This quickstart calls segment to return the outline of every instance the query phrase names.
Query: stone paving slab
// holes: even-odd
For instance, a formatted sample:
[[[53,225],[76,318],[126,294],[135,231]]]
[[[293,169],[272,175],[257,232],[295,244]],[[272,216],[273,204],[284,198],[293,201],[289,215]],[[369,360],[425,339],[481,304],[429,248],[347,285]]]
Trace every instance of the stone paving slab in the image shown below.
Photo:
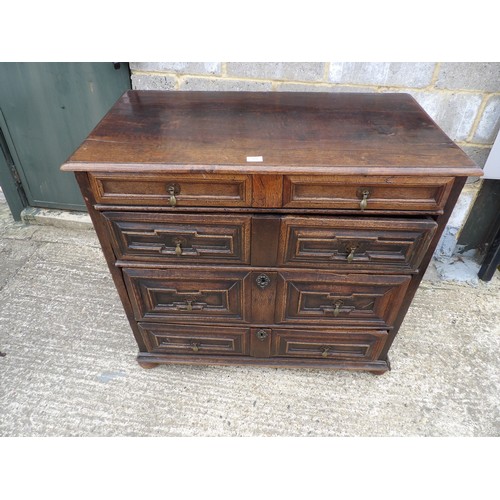
[[[0,291],[29,259],[33,254],[41,245],[41,243],[28,240],[8,240],[0,239],[0,267],[1,271],[0,276]]]

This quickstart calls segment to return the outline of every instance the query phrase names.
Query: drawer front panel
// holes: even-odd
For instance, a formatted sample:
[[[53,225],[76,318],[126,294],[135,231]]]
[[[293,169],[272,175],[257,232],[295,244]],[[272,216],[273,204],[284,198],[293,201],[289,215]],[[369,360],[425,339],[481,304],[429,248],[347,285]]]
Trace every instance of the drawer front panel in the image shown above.
[[[105,220],[117,258],[124,260],[181,263],[211,263],[244,264],[249,263],[250,253],[251,217],[227,215],[223,216],[117,212],[104,212],[102,215]]]
[[[196,270],[175,269],[161,270],[139,269],[130,269],[124,268],[123,273],[132,303],[136,320],[172,321],[176,320],[194,322],[198,322],[220,320],[232,322],[247,322],[251,303],[249,280],[249,272],[232,272],[216,273],[202,269]]]
[[[248,355],[248,347],[249,329],[238,327],[228,328],[224,327],[172,325],[153,323],[139,323],[139,329],[149,352],[155,353],[174,354],[205,355]]]
[[[212,174],[208,175],[196,174],[138,174],[134,175],[123,173],[98,173],[89,175],[91,185],[97,203],[105,204],[171,206],[172,208],[185,206],[238,207],[251,207],[252,193],[251,177],[247,175],[224,175]]]
[[[345,275],[316,272],[292,272],[281,271],[279,275],[276,310],[276,323],[303,323],[328,324],[334,326],[358,326],[380,328],[390,327],[394,322],[411,277],[407,276],[349,274]]]
[[[281,224],[279,256],[279,266],[336,268],[348,271],[353,269],[382,270],[416,270],[426,251],[438,226],[433,220],[376,219],[370,218],[284,217]]]
[[[348,176],[293,176],[285,176],[284,185],[283,206],[289,208],[321,208],[357,210],[364,213],[374,210],[417,211],[428,211],[433,212],[442,211],[454,179],[450,177],[416,177]],[[363,198],[365,198],[366,205],[362,211]]]
[[[353,332],[314,332],[308,331],[276,329],[272,332],[273,356],[284,357],[300,357],[357,361],[372,361],[377,359],[385,343],[387,336],[387,331]]]

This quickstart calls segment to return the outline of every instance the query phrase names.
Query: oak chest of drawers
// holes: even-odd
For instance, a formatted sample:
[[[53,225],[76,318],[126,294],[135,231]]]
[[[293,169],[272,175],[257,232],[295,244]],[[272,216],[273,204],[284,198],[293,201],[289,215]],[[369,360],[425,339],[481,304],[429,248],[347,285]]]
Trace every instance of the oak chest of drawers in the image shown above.
[[[389,369],[388,352],[467,177],[482,172],[436,125],[409,94],[370,94],[130,91],[124,94],[61,169],[75,172],[139,349],[138,361],[144,368],[163,363],[233,364],[358,369],[380,374]]]

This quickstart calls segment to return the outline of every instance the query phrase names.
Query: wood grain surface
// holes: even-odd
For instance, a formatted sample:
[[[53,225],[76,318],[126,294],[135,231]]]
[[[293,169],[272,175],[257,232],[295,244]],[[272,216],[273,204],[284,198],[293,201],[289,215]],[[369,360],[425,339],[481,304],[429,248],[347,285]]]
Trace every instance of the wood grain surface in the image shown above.
[[[152,168],[215,172],[217,167],[227,171],[245,166],[249,173],[274,173],[289,169],[301,172],[324,167],[325,173],[351,168],[358,169],[348,173],[400,172],[418,168],[430,175],[481,175],[481,170],[441,130],[409,94],[269,92],[231,92],[127,91],[63,166],[63,170],[105,171],[117,170],[146,171]],[[262,162],[248,162],[247,157],[262,157]]]
[[[481,173],[464,153],[443,133],[409,94],[254,93],[244,92],[156,92],[126,92],[62,169],[75,171],[113,277],[139,347],[138,363],[147,369],[162,363],[215,364],[244,364],[358,369],[380,374],[389,369],[388,353],[467,177]]]

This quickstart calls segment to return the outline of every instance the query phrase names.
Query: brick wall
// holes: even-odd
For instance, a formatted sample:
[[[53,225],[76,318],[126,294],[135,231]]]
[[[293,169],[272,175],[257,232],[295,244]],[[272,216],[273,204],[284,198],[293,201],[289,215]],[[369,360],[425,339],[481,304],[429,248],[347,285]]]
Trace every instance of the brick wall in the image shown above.
[[[413,95],[435,121],[477,164],[483,167],[500,126],[500,63],[324,63],[280,63],[276,62],[254,63],[222,62],[179,62],[139,63],[130,63],[133,89],[182,90],[317,91],[322,92],[407,92]],[[473,203],[479,184],[476,179],[470,179],[437,251],[447,255],[454,250],[456,239]]]

